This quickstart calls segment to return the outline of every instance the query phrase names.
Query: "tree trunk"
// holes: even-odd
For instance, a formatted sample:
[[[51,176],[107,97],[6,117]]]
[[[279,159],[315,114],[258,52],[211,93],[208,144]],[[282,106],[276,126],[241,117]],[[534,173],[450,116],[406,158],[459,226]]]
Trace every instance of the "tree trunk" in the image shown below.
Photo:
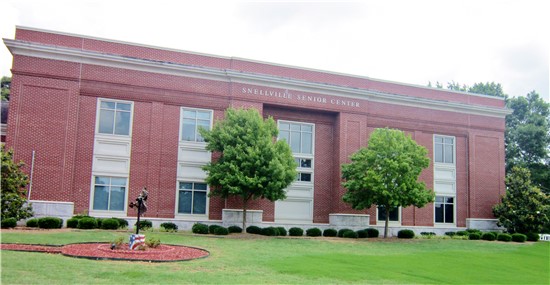
[[[245,233],[246,231],[246,223],[247,211],[247,207],[248,199],[246,198],[244,199],[243,200],[243,215],[242,228]]]
[[[387,206],[385,206],[385,210],[386,214],[385,219],[385,223],[384,238],[387,238],[388,234],[389,217],[390,213],[390,208]]]

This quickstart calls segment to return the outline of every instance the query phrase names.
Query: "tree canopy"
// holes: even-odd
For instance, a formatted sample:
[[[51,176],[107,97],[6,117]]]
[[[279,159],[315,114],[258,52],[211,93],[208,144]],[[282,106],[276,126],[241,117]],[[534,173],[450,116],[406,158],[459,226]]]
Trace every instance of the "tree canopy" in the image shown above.
[[[507,193],[502,198],[501,203],[493,207],[493,213],[498,219],[499,226],[504,226],[509,232],[516,233],[541,233],[544,228],[550,229],[550,196],[545,194],[537,187],[531,184],[530,173],[528,169],[516,166],[512,168],[506,178]]]
[[[203,167],[207,174],[206,182],[212,186],[210,196],[220,196],[224,198],[235,196],[240,197],[243,203],[243,229],[246,229],[246,212],[249,200],[263,198],[274,201],[286,198],[286,188],[297,178],[296,165],[290,148],[285,140],[277,141],[278,130],[275,121],[270,117],[264,121],[256,109],[235,109],[231,108],[227,110],[225,119],[216,123],[211,131],[200,129],[201,134],[207,143],[207,150],[222,154],[219,159],[210,163]]]
[[[506,154],[506,168],[508,173],[515,166],[520,166],[528,168],[531,172],[533,183],[547,193],[550,193],[550,104],[545,102],[535,91],[529,93],[526,97],[517,97],[509,99],[506,106],[514,111],[506,117],[506,134],[505,138]]]
[[[351,163],[342,165],[342,176],[345,181],[342,185],[348,190],[343,197],[344,202],[349,203],[355,209],[360,210],[369,208],[373,205],[383,206],[386,211],[385,231],[384,236],[388,236],[389,211],[395,207],[405,207],[409,206],[422,207],[434,200],[434,193],[426,187],[425,182],[419,182],[418,178],[422,171],[429,166],[429,160],[426,149],[419,145],[402,131],[384,128],[386,129],[377,129],[372,133],[366,148],[362,148],[350,156]]]
[[[1,208],[1,220],[8,218],[14,218],[18,220],[30,217],[33,215],[31,206],[27,205],[26,194],[26,190],[25,188],[29,182],[28,176],[20,169],[25,165],[21,162],[17,163],[13,162],[13,152],[10,150],[6,150],[3,144],[0,151],[1,159],[1,190],[0,194]]]
[[[3,76],[0,81],[1,99],[3,101],[7,101],[9,100],[10,90],[11,81],[11,77]]]

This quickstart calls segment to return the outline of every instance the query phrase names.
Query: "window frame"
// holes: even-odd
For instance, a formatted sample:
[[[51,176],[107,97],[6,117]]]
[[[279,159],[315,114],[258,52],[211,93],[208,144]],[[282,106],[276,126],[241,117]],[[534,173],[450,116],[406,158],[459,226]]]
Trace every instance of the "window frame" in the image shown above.
[[[104,98],[97,98],[96,113],[96,121],[95,132],[96,136],[111,136],[116,137],[127,138],[132,137],[133,124],[134,110],[134,102],[132,101],[114,99]],[[123,104],[130,104],[130,111],[119,111],[122,112],[129,112],[130,114],[128,130],[128,135],[120,134],[115,134],[116,128],[116,118],[117,110],[115,104],[115,109],[108,109],[115,111],[115,115],[113,119],[113,133],[106,133],[100,132],[100,124],[101,110],[102,110],[101,103],[104,102],[112,102],[116,104],[122,103]]]
[[[210,130],[212,130],[214,118],[214,113],[212,109],[205,109],[189,107],[181,107],[180,110],[180,114],[179,137],[179,142],[182,143],[187,143],[206,144],[206,142],[197,140],[198,136],[200,135],[198,130],[199,126],[197,122],[199,120],[197,115],[195,115],[194,132],[195,137],[194,140],[184,140],[183,137],[184,131],[183,133],[184,121],[184,112],[187,111],[203,112],[207,112],[210,114],[209,129]]]
[[[444,135],[434,134],[433,139],[433,160],[434,164],[454,166],[456,163],[457,158],[456,155],[456,137],[454,136]],[[445,139],[449,139],[449,138],[453,140],[452,147],[452,154],[453,162],[445,162],[445,146],[450,144],[445,144]],[[442,157],[443,161],[442,162],[438,162],[436,158],[436,144],[442,144],[443,154],[442,152]],[[443,139],[443,143],[437,143],[435,138],[439,138]]]
[[[396,207],[398,211],[398,219],[397,221],[393,221],[389,220],[389,225],[401,225],[402,219],[402,207],[398,206],[400,207]],[[383,225],[385,224],[385,220],[379,220],[379,208],[384,206],[378,206],[377,204],[376,209],[376,221],[377,225]]]
[[[452,226],[456,225],[457,218],[456,215],[456,206],[457,204],[456,199],[456,195],[447,195],[445,194],[437,195],[437,192],[433,203],[434,211],[434,225],[437,226]],[[451,205],[445,201],[446,198],[453,198],[453,204],[452,202],[453,210],[453,222],[451,223],[445,222],[446,218],[445,211],[445,205]],[[437,204],[439,204],[443,205],[443,222],[437,222],[437,217],[436,208]],[[444,197],[444,202],[436,202],[437,198],[438,197]]]
[[[301,143],[303,139],[302,133],[309,133],[309,132],[301,130],[302,125],[311,126],[311,153],[305,153],[301,152],[302,150],[302,144],[300,143],[300,152],[296,152],[292,151],[292,144],[291,146],[292,141],[287,141],[287,143],[291,149],[293,156],[297,158],[310,159],[312,160],[312,167],[313,165],[313,159],[315,152],[315,123],[309,123],[296,121],[282,120],[277,120],[277,126],[279,133],[277,140],[281,140],[280,133],[281,135],[281,124],[296,124],[300,125],[300,141]],[[291,126],[289,130],[289,139],[292,140],[292,134]]]
[[[89,213],[97,215],[103,215],[101,214],[120,216],[126,215],[127,209],[129,190],[129,176],[106,175],[98,174],[93,174],[91,180],[91,185],[90,204],[90,208]],[[110,179],[115,178],[125,179],[126,181],[124,197],[123,206],[122,210],[109,210],[110,205],[111,191],[111,187],[114,185],[109,181],[109,198],[107,203],[108,209],[106,210],[98,210],[94,209],[95,196],[95,192],[96,182],[95,184],[96,177],[105,177]]]
[[[206,182],[201,180],[185,179],[178,179],[176,183],[176,192],[175,211],[175,215],[181,217],[190,218],[203,219],[208,217],[209,213],[209,199],[208,195],[210,191],[210,187]],[[180,183],[193,183],[193,189],[191,190],[192,194],[191,199],[191,213],[179,213],[180,191],[190,191],[186,189],[180,189]],[[205,214],[193,214],[193,209],[194,197],[195,191],[204,192],[206,197],[205,204]],[[206,191],[200,190],[195,190],[194,184],[198,184],[197,183],[206,185]]]

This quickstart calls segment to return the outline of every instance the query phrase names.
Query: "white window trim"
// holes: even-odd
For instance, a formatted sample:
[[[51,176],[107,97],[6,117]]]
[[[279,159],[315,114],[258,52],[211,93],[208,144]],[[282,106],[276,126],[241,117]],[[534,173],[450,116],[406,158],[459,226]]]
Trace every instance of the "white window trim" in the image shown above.
[[[311,149],[312,147],[312,152],[311,154],[303,153],[296,153],[292,152],[294,158],[300,158],[311,159],[312,161],[312,168],[310,168],[313,169],[315,152],[315,124],[313,123],[309,123],[296,121],[282,120],[278,120],[277,123],[277,127],[280,133],[280,124],[283,123],[295,124],[308,125],[312,126],[312,144]],[[279,138],[276,139],[279,140]]]
[[[132,101],[120,100],[116,99],[102,98],[98,97],[96,103],[96,109],[95,134],[96,138],[101,137],[110,138],[114,137],[121,138],[131,138],[132,136],[133,128],[134,106],[134,102]],[[129,134],[127,135],[111,134],[100,133],[99,130],[99,122],[101,106],[101,101],[112,102],[117,102],[121,103],[130,104],[130,115],[129,130]]]
[[[109,175],[97,174],[92,174],[91,179],[89,210],[89,214],[95,216],[104,217],[102,216],[117,217],[126,217],[128,209],[128,203],[129,188],[130,190],[129,183],[129,177],[120,175],[113,174]],[[94,210],[93,205],[94,201],[95,189],[95,177],[98,176],[109,177],[122,178],[126,178],[126,186],[124,206],[124,210]]]
[[[456,217],[457,209],[457,204],[456,195],[450,194],[446,194],[442,193],[440,194],[436,193],[435,196],[448,197],[452,197],[453,199],[453,223],[444,223],[436,222],[436,210],[435,212],[436,203],[434,199],[433,206],[433,210],[434,208],[433,214],[433,219],[435,228],[436,227],[444,227],[455,226],[456,228],[457,216]]]
[[[190,179],[184,179],[178,178],[176,184],[175,206],[174,210],[175,214],[175,218],[181,218],[191,220],[203,220],[208,219],[209,215],[209,199],[210,187],[204,180]],[[183,214],[178,212],[179,200],[179,192],[180,194],[179,184],[180,182],[199,183],[207,184],[206,185],[206,197],[205,214]]]
[[[214,117],[214,113],[212,109],[205,109],[189,107],[181,107],[180,110],[180,116],[179,133],[179,137],[178,137],[180,145],[198,145],[205,146],[208,144],[205,142],[199,142],[195,140],[191,141],[185,140],[182,139],[183,133],[183,116],[184,110],[200,111],[205,112],[209,112],[210,114],[210,121],[209,130],[212,130],[213,126]],[[197,135],[198,132],[198,128],[196,124],[195,126],[195,131]]]
[[[398,221],[389,221],[388,225],[391,226],[401,226],[402,224],[402,206],[398,207]],[[376,209],[376,213],[375,220],[376,218],[376,223],[378,226],[385,225],[385,220],[378,220],[378,217],[379,207],[377,204]]]
[[[456,137],[454,136],[444,135],[434,134],[432,139],[433,147],[432,145],[433,156],[433,160],[434,166],[438,166],[443,167],[448,166],[446,167],[456,166],[457,161],[456,152],[457,144]],[[436,142],[435,141],[436,137],[440,137],[444,139],[447,138],[452,138],[453,140],[453,163],[437,162],[436,161],[435,157],[436,153],[435,146],[436,146]]]

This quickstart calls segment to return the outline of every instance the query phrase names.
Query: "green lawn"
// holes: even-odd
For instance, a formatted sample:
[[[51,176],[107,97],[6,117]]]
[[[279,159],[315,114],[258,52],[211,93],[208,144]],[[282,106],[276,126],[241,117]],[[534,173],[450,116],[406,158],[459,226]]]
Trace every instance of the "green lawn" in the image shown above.
[[[146,236],[160,238],[162,243],[179,244],[204,248],[210,251],[210,257],[192,261],[168,263],[154,263],[115,261],[97,261],[66,257],[54,254],[1,251],[1,284],[148,284],[209,283],[222,284],[251,283],[255,284],[268,283],[302,284],[309,283],[337,283],[444,284],[550,284],[550,242],[524,243],[525,244],[481,241],[427,239],[377,241],[362,239],[355,240],[331,238],[250,238],[238,239],[229,237],[195,236],[187,232],[175,233],[145,232]],[[1,238],[4,243],[59,244],[96,241],[112,241],[119,236],[127,237],[130,232],[94,231],[74,231],[61,232],[47,231],[2,231]]]

